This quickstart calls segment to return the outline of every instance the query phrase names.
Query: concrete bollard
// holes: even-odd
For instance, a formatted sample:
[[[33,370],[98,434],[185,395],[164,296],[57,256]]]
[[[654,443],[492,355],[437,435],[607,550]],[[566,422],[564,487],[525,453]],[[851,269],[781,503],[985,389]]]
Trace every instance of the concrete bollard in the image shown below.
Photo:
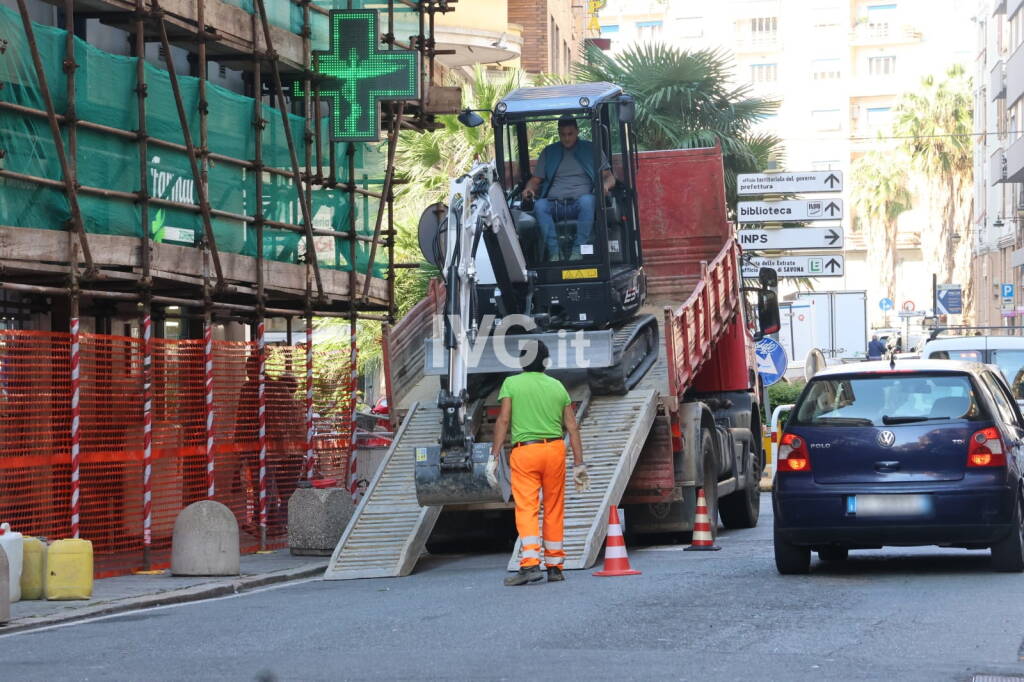
[[[9,587],[10,577],[9,565],[6,553],[0,547],[0,625],[10,622],[11,616],[10,585]]]
[[[330,556],[348,523],[355,509],[350,492],[343,488],[298,488],[290,498],[288,506],[288,535],[290,551],[294,555]]]
[[[232,512],[223,504],[210,500],[201,500],[190,505],[180,512],[175,522],[173,533],[171,571],[173,575],[192,576],[229,576],[238,575],[240,571],[239,556],[239,537],[238,524]]]

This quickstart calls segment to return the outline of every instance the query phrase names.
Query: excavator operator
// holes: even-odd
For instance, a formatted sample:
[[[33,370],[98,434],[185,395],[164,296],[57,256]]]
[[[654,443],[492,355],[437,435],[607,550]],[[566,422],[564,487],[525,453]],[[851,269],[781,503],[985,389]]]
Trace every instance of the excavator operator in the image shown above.
[[[569,260],[579,260],[594,253],[592,236],[597,200],[594,193],[596,176],[593,154],[593,144],[588,140],[580,139],[577,121],[571,117],[563,117],[558,120],[559,142],[548,145],[540,154],[534,170],[523,191],[523,198],[529,200],[536,198],[535,214],[547,251],[548,261],[560,260],[556,221],[576,219],[578,227]],[[609,190],[617,183],[606,159],[602,153],[603,162],[600,170],[605,190]]]
[[[522,547],[519,571],[503,581],[508,587],[542,582],[538,492],[542,489],[544,509],[543,530],[544,557],[548,582],[564,581],[562,570],[565,557],[563,546],[564,498],[566,459],[564,433],[568,432],[573,454],[574,487],[581,492],[589,489],[589,475],[583,460],[580,434],[568,393],[561,382],[545,373],[550,351],[540,340],[530,343],[525,352],[523,372],[505,379],[499,392],[500,412],[496,422],[491,457],[487,465],[488,479],[496,480],[497,463],[511,422],[513,448],[510,455],[511,484],[515,502],[515,520]]]

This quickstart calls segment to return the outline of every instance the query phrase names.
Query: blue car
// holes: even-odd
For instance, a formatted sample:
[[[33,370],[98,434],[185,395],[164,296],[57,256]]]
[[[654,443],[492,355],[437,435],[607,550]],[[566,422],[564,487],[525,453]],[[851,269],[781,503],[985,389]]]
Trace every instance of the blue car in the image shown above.
[[[1022,522],[1024,419],[999,369],[979,363],[938,360],[894,361],[829,367],[812,378],[797,400],[780,440],[773,491],[775,561],[780,574],[808,573],[812,550],[824,561],[846,560],[850,549],[930,545],[991,550],[992,567],[999,571],[1024,572],[1024,526]]]

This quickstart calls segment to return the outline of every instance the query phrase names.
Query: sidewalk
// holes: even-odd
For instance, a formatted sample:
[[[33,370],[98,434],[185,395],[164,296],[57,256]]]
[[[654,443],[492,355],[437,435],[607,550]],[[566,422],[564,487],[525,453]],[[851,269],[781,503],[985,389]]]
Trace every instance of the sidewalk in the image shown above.
[[[231,577],[173,577],[169,570],[160,575],[129,575],[95,580],[92,599],[77,601],[19,601],[11,605],[11,622],[0,626],[0,635],[18,631],[104,615],[142,609],[156,606],[193,601],[228,595],[286,581],[321,576],[330,560],[325,556],[293,556],[285,549],[270,553],[242,555],[240,559],[240,575]]]

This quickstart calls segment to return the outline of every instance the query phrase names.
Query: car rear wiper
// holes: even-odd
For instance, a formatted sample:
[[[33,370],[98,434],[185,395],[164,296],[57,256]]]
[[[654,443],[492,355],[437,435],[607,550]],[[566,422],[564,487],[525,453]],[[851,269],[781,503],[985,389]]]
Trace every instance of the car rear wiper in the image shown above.
[[[905,416],[895,416],[883,415],[882,422],[887,425],[911,423],[934,420],[948,420],[951,418],[947,416],[936,417],[924,416],[915,416],[911,415]]]
[[[872,420],[865,418],[843,417],[822,417],[813,420],[813,425],[831,425],[854,426],[873,426]]]

